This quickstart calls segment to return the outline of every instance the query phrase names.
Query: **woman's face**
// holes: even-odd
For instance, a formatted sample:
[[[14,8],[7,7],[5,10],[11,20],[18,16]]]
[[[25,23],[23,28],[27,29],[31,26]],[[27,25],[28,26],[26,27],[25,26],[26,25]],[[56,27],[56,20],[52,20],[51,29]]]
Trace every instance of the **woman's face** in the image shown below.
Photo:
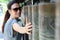
[[[15,18],[17,18],[21,16],[21,8],[18,3],[14,3],[11,7],[10,11],[9,11],[12,17],[13,16]]]

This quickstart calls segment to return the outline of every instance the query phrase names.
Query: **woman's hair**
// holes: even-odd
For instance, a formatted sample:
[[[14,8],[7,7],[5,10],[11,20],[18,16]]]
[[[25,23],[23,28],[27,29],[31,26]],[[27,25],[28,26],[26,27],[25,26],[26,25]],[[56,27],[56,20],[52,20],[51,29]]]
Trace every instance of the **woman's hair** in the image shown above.
[[[14,0],[12,1],[10,1],[7,6],[7,10],[8,9],[6,12],[3,23],[2,28],[2,33],[4,33],[4,30],[5,24],[9,18],[10,16],[9,12],[7,11],[11,9],[11,7],[14,3],[18,3],[19,5],[19,2]]]

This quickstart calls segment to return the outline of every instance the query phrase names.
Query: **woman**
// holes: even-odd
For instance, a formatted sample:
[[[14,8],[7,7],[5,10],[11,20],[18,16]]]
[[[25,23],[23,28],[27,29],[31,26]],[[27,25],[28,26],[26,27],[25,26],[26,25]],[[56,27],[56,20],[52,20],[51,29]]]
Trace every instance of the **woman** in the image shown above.
[[[5,16],[2,28],[2,32],[4,33],[4,40],[24,40],[22,37],[22,39],[18,39],[18,35],[20,35],[21,34],[20,38],[24,35],[23,34],[31,34],[32,26],[33,25],[29,22],[28,21],[26,16],[26,23],[25,27],[21,27],[18,22],[18,19],[21,15],[21,8],[19,4],[20,3],[16,1],[12,1],[10,2],[9,3],[7,7],[8,9]]]

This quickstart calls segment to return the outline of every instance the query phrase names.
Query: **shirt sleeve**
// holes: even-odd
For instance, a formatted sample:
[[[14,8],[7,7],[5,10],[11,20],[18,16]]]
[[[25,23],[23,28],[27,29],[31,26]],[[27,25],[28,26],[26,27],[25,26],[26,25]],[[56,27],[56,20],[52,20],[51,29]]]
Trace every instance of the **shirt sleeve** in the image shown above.
[[[10,30],[9,33],[10,38],[11,37],[15,37],[17,34],[18,33],[14,31],[12,25],[15,23],[17,23],[17,20],[14,19],[11,24]]]

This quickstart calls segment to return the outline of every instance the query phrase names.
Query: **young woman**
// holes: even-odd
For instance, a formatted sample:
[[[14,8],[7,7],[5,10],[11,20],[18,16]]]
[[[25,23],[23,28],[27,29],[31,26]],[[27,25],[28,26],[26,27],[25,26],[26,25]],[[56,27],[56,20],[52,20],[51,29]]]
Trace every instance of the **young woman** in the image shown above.
[[[11,2],[9,2],[8,6],[7,6],[8,9],[5,16],[5,15],[4,22],[3,21],[2,32],[4,33],[4,40],[25,40],[22,38],[23,34],[31,34],[31,30],[32,30],[32,24],[30,22],[29,23],[26,16],[26,24],[25,27],[22,27],[19,25],[18,20],[19,17],[21,16],[21,8],[19,4],[19,2],[16,1],[11,1]],[[18,35],[20,35],[20,37]],[[26,35],[25,35],[26,36]],[[19,37],[19,38],[18,37]],[[20,38],[20,39],[19,39]]]

